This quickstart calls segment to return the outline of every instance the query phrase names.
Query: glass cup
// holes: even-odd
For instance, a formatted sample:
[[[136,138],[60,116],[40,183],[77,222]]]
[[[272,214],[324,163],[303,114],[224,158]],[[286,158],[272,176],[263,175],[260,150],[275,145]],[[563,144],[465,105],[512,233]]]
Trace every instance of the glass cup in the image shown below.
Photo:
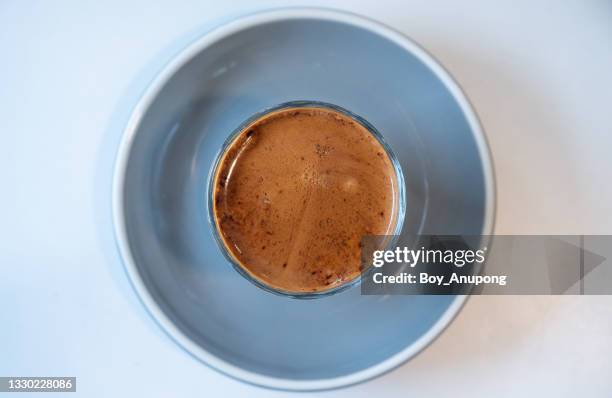
[[[216,179],[223,155],[232,145],[237,137],[265,116],[282,110],[305,108],[320,108],[343,114],[364,127],[381,144],[393,166],[397,183],[394,201],[394,213],[393,234],[381,240],[382,244],[381,250],[388,249],[394,245],[402,229],[406,210],[405,185],[403,174],[398,160],[395,155],[375,127],[361,117],[339,106],[319,101],[291,101],[273,107],[260,112],[249,118],[233,131],[224,143],[216,157],[208,180],[208,197],[209,221],[216,241],[221,251],[236,271],[245,278],[263,290],[279,295],[299,299],[309,299],[325,297],[338,293],[352,287],[359,285],[364,274],[372,270],[371,266],[361,270],[360,275],[339,285],[333,286],[328,289],[309,292],[284,290],[270,285],[247,270],[234,255],[221,236],[221,231],[214,213],[213,200]]]

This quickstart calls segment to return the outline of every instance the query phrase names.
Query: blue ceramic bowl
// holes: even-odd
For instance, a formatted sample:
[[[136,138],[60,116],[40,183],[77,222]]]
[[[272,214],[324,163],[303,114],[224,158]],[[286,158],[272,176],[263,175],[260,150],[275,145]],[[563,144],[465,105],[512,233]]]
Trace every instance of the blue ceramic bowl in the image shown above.
[[[398,159],[404,174],[407,203],[402,234],[490,234],[493,225],[494,201],[493,170],[484,136],[473,110],[455,82],[429,55],[407,38],[382,25],[355,15],[326,10],[294,8],[265,12],[242,18],[216,29],[186,48],[160,73],[135,108],[119,150],[115,174],[113,203],[117,240],[129,278],[147,310],[172,339],[193,356],[225,374],[250,383],[277,389],[316,390],[335,388],[361,382],[391,370],[423,349],[448,325],[464,303],[465,296],[361,296],[359,289],[349,289],[318,300],[295,300],[269,293],[250,283],[233,269],[216,243],[208,215],[207,185],[215,157],[228,137],[246,119],[277,104],[302,99],[335,104],[365,118],[376,127]]]

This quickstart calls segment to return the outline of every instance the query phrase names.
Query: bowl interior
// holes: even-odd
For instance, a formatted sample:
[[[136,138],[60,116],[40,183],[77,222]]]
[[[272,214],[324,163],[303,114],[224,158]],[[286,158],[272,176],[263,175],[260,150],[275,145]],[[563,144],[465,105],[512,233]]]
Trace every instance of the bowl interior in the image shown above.
[[[459,105],[440,79],[418,58],[382,36],[354,25],[313,18],[304,18],[265,23],[239,31],[208,46],[186,63],[164,84],[138,124],[128,156],[122,202],[127,241],[137,271],[157,306],[198,348],[240,368],[263,375],[292,380],[313,380],[344,376],[373,366],[407,348],[427,332],[457,298],[450,296],[361,296],[358,287],[318,300],[296,300],[271,294],[249,283],[232,268],[216,244],[208,216],[207,181],[217,153],[234,129],[255,113],[284,102],[299,100],[313,100],[336,104],[364,117],[378,129],[401,163],[406,185],[406,211],[403,233],[480,234],[485,218],[485,182],[480,155],[471,129]]]

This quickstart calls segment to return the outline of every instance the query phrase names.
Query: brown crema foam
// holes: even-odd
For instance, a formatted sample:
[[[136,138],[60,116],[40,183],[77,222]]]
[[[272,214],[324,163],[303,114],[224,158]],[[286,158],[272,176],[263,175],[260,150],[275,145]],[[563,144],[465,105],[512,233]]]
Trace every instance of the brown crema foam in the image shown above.
[[[391,235],[395,227],[397,203],[397,178],[392,162],[379,141],[362,125],[348,116],[328,108],[283,108],[268,114],[253,122],[238,134],[222,155],[214,177],[213,208],[215,222],[225,247],[248,274],[273,289],[300,293],[324,291],[349,282],[360,275],[361,238],[367,235]]]

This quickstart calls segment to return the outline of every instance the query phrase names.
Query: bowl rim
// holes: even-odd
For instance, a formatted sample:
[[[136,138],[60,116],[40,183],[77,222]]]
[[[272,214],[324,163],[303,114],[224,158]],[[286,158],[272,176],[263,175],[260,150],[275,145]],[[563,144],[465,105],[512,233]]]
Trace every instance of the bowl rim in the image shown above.
[[[493,164],[488,144],[479,120],[470,102],[459,85],[434,57],[413,41],[394,29],[374,20],[349,12],[326,8],[306,7],[291,7],[261,11],[240,17],[218,27],[201,36],[173,57],[152,81],[136,104],[124,129],[118,149],[112,183],[112,215],[116,242],[127,277],[137,296],[151,317],[169,337],[190,355],[212,368],[235,379],[257,386],[289,391],[320,391],[345,387],[366,381],[382,375],[400,366],[432,343],[451,322],[466,302],[468,295],[458,295],[437,321],[427,331],[411,344],[385,360],[362,370],[343,376],[322,379],[304,380],[273,377],[243,369],[219,358],[198,345],[179,329],[161,309],[147,288],[138,270],[130,249],[124,215],[125,180],[128,162],[135,136],[144,115],[167,81],[184,65],[195,56],[213,44],[233,34],[246,29],[273,22],[300,19],[310,19],[323,20],[351,25],[371,32],[391,41],[419,59],[442,81],[460,107],[474,135],[483,169],[485,188],[485,212],[482,234],[489,235],[493,230],[495,214],[495,202],[496,190]]]

